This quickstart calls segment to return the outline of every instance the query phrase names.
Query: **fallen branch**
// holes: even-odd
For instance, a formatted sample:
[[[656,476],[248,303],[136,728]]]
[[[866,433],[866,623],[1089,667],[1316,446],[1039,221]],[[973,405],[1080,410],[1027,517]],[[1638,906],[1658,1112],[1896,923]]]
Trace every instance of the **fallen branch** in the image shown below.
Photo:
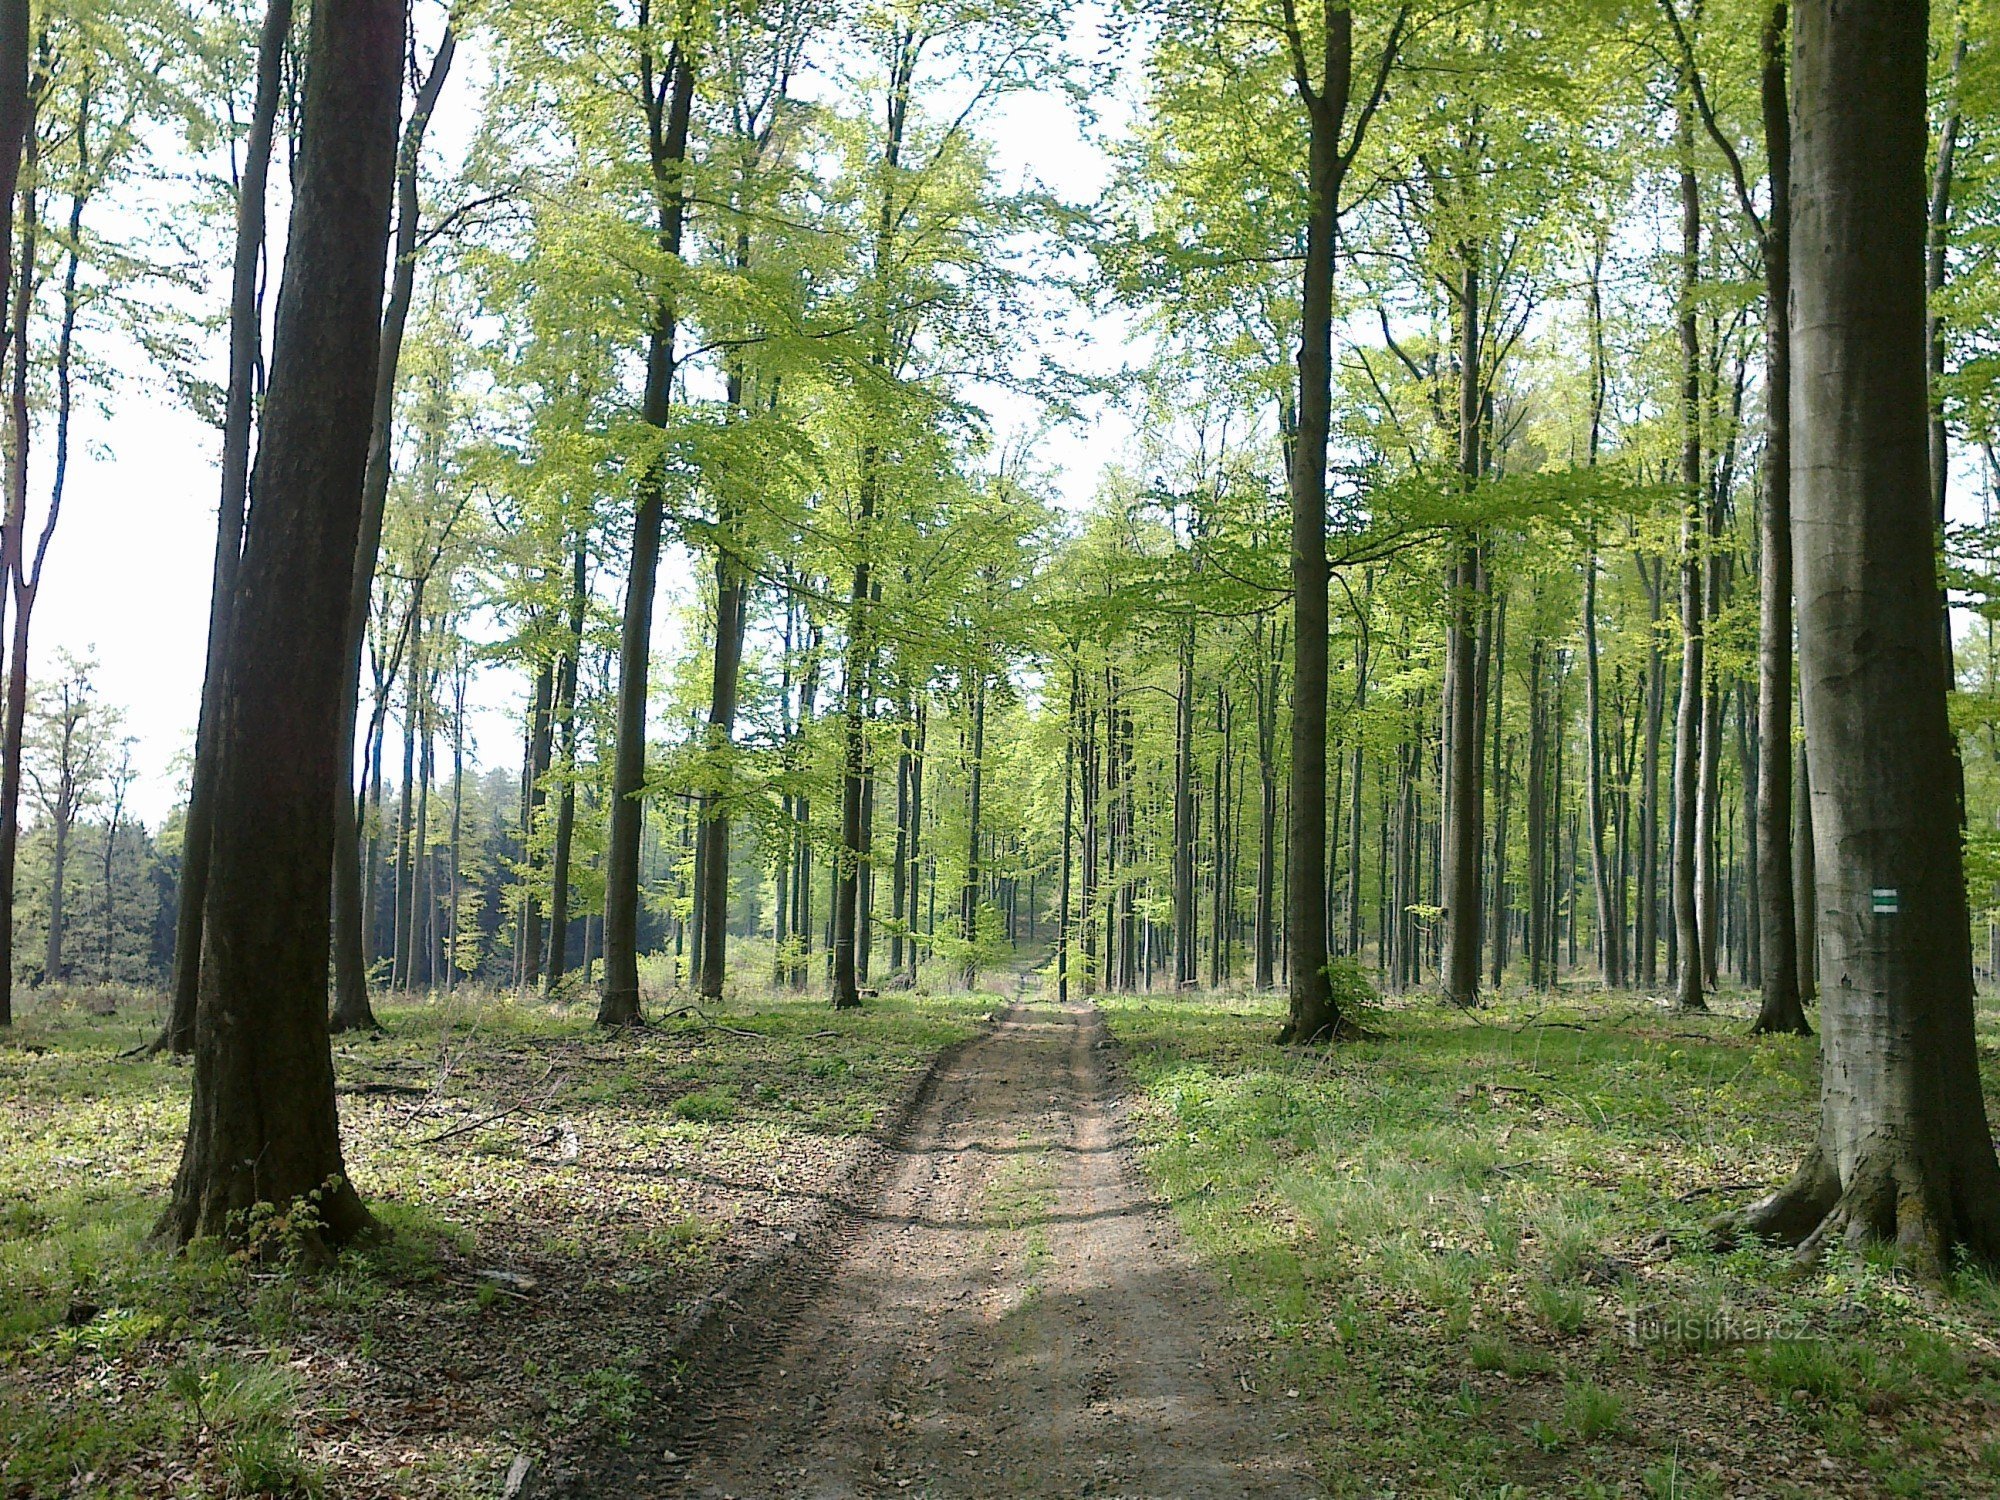
[[[525,1096],[514,1103],[483,1117],[448,1129],[412,1143],[421,1146],[434,1145],[498,1122],[539,1103],[544,1103],[566,1080],[565,1074],[541,1101],[534,1101]],[[537,1088],[552,1076],[561,1058],[551,1062],[547,1071],[537,1083]]]

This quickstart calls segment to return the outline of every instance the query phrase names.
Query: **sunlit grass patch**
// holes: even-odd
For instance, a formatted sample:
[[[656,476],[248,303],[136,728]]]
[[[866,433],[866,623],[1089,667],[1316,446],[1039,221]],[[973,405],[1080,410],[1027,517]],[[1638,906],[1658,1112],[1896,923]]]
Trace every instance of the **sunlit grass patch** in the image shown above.
[[[1878,1258],[1838,1256],[1804,1277],[1783,1253],[1752,1246],[1722,1256],[1707,1248],[1706,1220],[1789,1176],[1816,1117],[1816,1060],[1810,1041],[1748,1038],[1744,1004],[1725,998],[1712,1016],[1684,1016],[1628,995],[1509,996],[1470,1016],[1422,1002],[1385,1007],[1371,1017],[1372,1039],[1328,1049],[1279,1049],[1276,997],[1116,996],[1104,1002],[1138,1092],[1132,1115],[1148,1172],[1194,1241],[1273,1338],[1278,1380],[1319,1391],[1322,1470],[1334,1493],[1714,1495],[1749,1481],[1762,1493],[1986,1493],[1985,1399],[2000,1392],[1985,1362],[2000,1343],[2000,1296],[1991,1277],[1967,1268],[1944,1291],[1909,1286]]]

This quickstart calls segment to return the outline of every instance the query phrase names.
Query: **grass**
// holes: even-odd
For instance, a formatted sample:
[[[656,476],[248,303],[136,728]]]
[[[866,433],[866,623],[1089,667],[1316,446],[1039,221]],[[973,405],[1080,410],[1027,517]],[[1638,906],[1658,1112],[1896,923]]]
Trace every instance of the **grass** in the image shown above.
[[[1682,1017],[1626,996],[1511,996],[1471,1017],[1426,1005],[1383,1009],[1368,1040],[1321,1052],[1277,1048],[1278,1004],[1260,997],[1125,997],[1105,1002],[1139,1094],[1132,1116],[1147,1174],[1272,1344],[1272,1383],[1302,1389],[1321,1406],[1312,1431],[1329,1492],[1339,1495],[1991,1495],[2000,1485],[2000,1288],[1969,1270],[1941,1289],[1912,1285],[1882,1258],[1837,1256],[1808,1273],[1775,1249],[1711,1250],[1704,1221],[1787,1177],[1810,1133],[1817,1102],[1812,1042],[1748,1038],[1742,997],[1709,1017]],[[1981,1014],[1982,1056],[1993,1069],[1994,1016]]]
[[[484,993],[430,1003],[376,1003],[389,1034],[334,1042],[348,1169],[387,1232],[321,1272],[249,1264],[207,1248],[170,1256],[150,1241],[185,1126],[188,1069],[176,1063],[118,1056],[158,1028],[155,997],[37,995],[0,1048],[0,1495],[426,1497],[492,1495],[515,1453],[598,1432],[615,1440],[673,1369],[657,1360],[660,1340],[686,1307],[749,1256],[775,1246],[853,1162],[865,1136],[936,1050],[970,1033],[992,997],[904,993],[840,1014],[807,997],[754,995],[617,1038],[594,1030],[588,1007],[552,1008]]]

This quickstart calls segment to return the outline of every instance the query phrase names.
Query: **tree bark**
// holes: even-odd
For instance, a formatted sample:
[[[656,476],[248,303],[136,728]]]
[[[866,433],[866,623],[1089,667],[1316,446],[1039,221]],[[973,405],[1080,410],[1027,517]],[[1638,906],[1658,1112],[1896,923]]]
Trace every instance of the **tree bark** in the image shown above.
[[[969,748],[967,810],[968,837],[966,870],[961,895],[961,938],[966,948],[962,976],[966,989],[975,988],[979,973],[978,940],[981,866],[980,861],[986,720],[986,681],[982,670],[971,687],[969,709],[971,722]]]
[[[1338,1033],[1345,1020],[1331,992],[1327,969],[1325,910],[1329,571],[1326,547],[1326,470],[1331,412],[1333,276],[1339,200],[1348,161],[1340,142],[1348,111],[1353,61],[1352,14],[1343,6],[1327,5],[1322,19],[1320,84],[1311,83],[1300,38],[1292,34],[1295,81],[1308,121],[1307,206],[1298,367],[1297,432],[1290,470],[1290,566],[1293,590],[1294,653],[1287,895],[1289,982],[1288,1017],[1279,1037],[1282,1042],[1312,1043]]]
[[[577,736],[575,713],[588,595],[588,531],[580,527],[573,551],[568,623],[557,680],[555,713],[561,736],[563,774],[552,849],[551,876],[550,931],[544,978],[544,993],[554,999],[567,973],[571,876],[576,804]]]
[[[1459,544],[1451,585],[1451,621],[1447,638],[1446,789],[1442,897],[1445,949],[1442,978],[1445,999],[1466,1008],[1478,1004],[1481,908],[1480,865],[1484,823],[1478,727],[1476,628],[1481,568],[1476,544],[1468,537]],[[1480,387],[1479,274],[1473,253],[1465,250],[1456,297],[1459,339],[1458,479],[1469,497],[1479,478]]]
[[[1815,840],[1832,854],[1818,869],[1818,903],[1826,917],[1819,1134],[1792,1182],[1731,1225],[1798,1245],[1807,1256],[1832,1243],[1889,1240],[1920,1270],[1941,1275],[1959,1246],[1989,1263],[2000,1257],[2000,1171],[1989,1134],[1974,1045],[1970,932],[1954,791],[1957,752],[1946,709],[1947,681],[1927,458],[1923,200],[1918,189],[1926,147],[1926,34],[1922,7],[1891,0],[1809,0],[1797,10],[1794,182],[1793,466],[1804,721],[1812,757]]]
[[[260,35],[252,113],[239,182],[230,305],[228,367],[221,449],[222,484],[211,582],[211,607],[193,769],[184,824],[169,1021],[162,1040],[174,1056],[186,1056],[193,1048],[203,914],[213,821],[212,787],[223,658],[235,599],[248,490],[256,376],[261,340],[261,302],[257,277],[264,249],[268,168],[281,89],[283,57],[291,31],[293,0],[270,0]],[[11,213],[12,186],[6,192]]]
[[[606,887],[603,941],[605,974],[597,1020],[599,1025],[632,1025],[642,1020],[637,963],[640,853],[646,758],[646,712],[651,663],[651,627],[668,478],[663,456],[655,454],[646,465],[635,510],[627,587],[621,627],[612,792],[606,837]],[[694,89],[694,62],[686,46],[676,43],[670,54],[664,79],[655,84],[651,40],[643,44],[641,69],[653,186],[659,218],[658,247],[669,260],[680,256],[687,200],[683,169]],[[676,362],[677,311],[671,294],[659,295],[648,352],[641,420],[656,432],[665,431]]]
[[[1760,512],[1760,612],[1758,646],[1756,857],[1758,891],[1757,940],[1760,946],[1760,1008],[1752,1031],[1811,1034],[1804,1011],[1799,932],[1795,915],[1792,755],[1792,631],[1793,549],[1791,510],[1791,258],[1790,121],[1786,63],[1787,8],[1782,0],[1769,11],[1763,35],[1762,108],[1770,169],[1771,201],[1763,245],[1766,280],[1766,431],[1763,506]]]
[[[731,774],[727,758],[732,747],[747,610],[748,581],[729,548],[734,544],[727,534],[728,517],[716,553],[717,604],[707,745],[710,756],[723,759],[708,769],[711,782]],[[730,865],[728,799],[725,789],[710,784],[701,795],[700,825],[705,875],[700,888],[702,947],[698,959],[698,991],[704,999],[720,1000],[725,979]],[[740,405],[740,377],[731,376],[730,405]]]
[[[1700,249],[1700,191],[1692,161],[1691,106],[1684,97],[1676,106],[1676,133],[1682,163],[1679,175],[1682,241],[1680,303],[1678,317],[1681,363],[1681,525],[1680,594],[1682,657],[1673,764],[1672,894],[1674,910],[1679,1008],[1705,1010],[1699,925],[1701,744],[1704,703],[1704,554],[1706,535],[1701,424],[1701,374],[1697,301]]]
[[[1175,701],[1175,746],[1172,805],[1172,860],[1171,869],[1174,927],[1175,988],[1192,989],[1197,981],[1196,939],[1195,842],[1196,836],[1193,785],[1194,700],[1194,627],[1191,619],[1182,622],[1177,654],[1178,680]]]
[[[354,785],[354,743],[357,725],[362,658],[390,479],[396,383],[407,318],[413,299],[420,215],[419,162],[425,134],[455,54],[455,29],[448,23],[405,123],[397,168],[395,237],[389,296],[383,312],[370,441],[363,485],[363,503],[350,587],[346,645],[348,666],[341,708],[341,790],[336,815],[333,935],[334,1001],[330,1025],[333,1032],[380,1029],[368,996],[359,804]]]
[[[325,1015],[341,691],[350,568],[356,542],[377,360],[405,25],[402,0],[321,0],[313,7],[294,199],[253,488],[258,498],[238,572],[238,596],[225,655],[189,1129],[161,1232],[181,1244],[200,1235],[242,1239],[246,1211],[260,1201],[284,1206],[317,1193],[314,1237],[329,1245],[347,1240],[371,1222],[342,1163]]]

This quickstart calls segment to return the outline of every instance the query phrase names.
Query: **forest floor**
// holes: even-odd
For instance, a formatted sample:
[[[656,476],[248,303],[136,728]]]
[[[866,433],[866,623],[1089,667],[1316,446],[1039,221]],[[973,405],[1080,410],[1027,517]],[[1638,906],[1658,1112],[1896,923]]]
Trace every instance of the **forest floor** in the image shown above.
[[[1201,1268],[1139,1172],[1123,1133],[1111,1046],[1095,1008],[1013,1004],[986,1034],[948,1057],[892,1152],[880,1189],[825,1247],[823,1272],[749,1303],[744,1327],[700,1378],[701,1398],[676,1427],[572,1475],[566,1493],[581,1496],[813,1497],[817,1500],[900,1494],[943,1497],[1114,1496],[1207,1500],[1318,1495],[1296,1405],[1271,1390],[1266,1349],[1237,1323],[1214,1277]]]
[[[1425,1001],[1385,1006],[1366,1041],[1314,1053],[1276,1048],[1277,1000],[1239,995],[1112,997],[1094,1009],[1033,1002],[1026,974],[995,982],[1017,995],[888,995],[843,1015],[810,998],[753,996],[616,1039],[593,1031],[587,1014],[481,996],[384,1009],[388,1036],[335,1040],[349,1167],[391,1234],[321,1271],[201,1253],[170,1258],[148,1242],[185,1124],[187,1068],[120,1054],[158,1026],[156,1007],[114,995],[43,995],[0,1045],[0,1500],[79,1495],[502,1496],[736,1496],[1265,1495],[1670,1497],[2000,1495],[2000,1286],[1967,1270],[1943,1287],[1912,1285],[1884,1260],[1840,1255],[1808,1273],[1772,1249],[1709,1250],[1704,1220],[1785,1178],[1815,1114],[1812,1043],[1748,1037],[1742,996],[1690,1018],[1629,995],[1509,996],[1470,1016]],[[1981,1008],[1989,1097],[2000,1103],[2000,1016]]]
[[[1310,1054],[1275,1047],[1276,1001],[1131,997],[1106,1002],[1138,1094],[1130,1112],[1147,1171],[1203,1255],[1279,1351],[1279,1380],[1302,1395],[1300,1422],[1329,1493],[1344,1496],[1634,1496],[1668,1500],[1729,1496],[1991,1496],[2000,1493],[2000,1285],[1968,1270],[1941,1288],[1911,1284],[1885,1259],[1838,1253],[1810,1272],[1770,1247],[1714,1253],[1704,1223],[1786,1179],[1810,1137],[1818,1103],[1812,1042],[1747,1036],[1750,997],[1719,997],[1713,1015],[1681,1015],[1634,996],[1536,995],[1460,1015],[1425,999],[1371,1016],[1372,1040]],[[2000,1016],[1982,1000],[1979,1039],[1991,1117],[2000,1121]]]
[[[994,997],[887,995],[860,1012],[833,1014],[817,999],[764,995],[616,1038],[594,1030],[588,1005],[559,1010],[482,994],[431,1004],[377,1004],[388,1034],[334,1039],[349,1172],[390,1234],[320,1272],[205,1253],[171,1258],[149,1242],[186,1126],[187,1066],[119,1055],[158,1031],[154,998],[94,992],[39,994],[0,1042],[0,1497],[325,1495],[358,1500],[500,1495],[523,1455],[618,1447],[679,1374],[664,1351],[713,1299],[811,1231],[940,1050],[975,1034]]]

